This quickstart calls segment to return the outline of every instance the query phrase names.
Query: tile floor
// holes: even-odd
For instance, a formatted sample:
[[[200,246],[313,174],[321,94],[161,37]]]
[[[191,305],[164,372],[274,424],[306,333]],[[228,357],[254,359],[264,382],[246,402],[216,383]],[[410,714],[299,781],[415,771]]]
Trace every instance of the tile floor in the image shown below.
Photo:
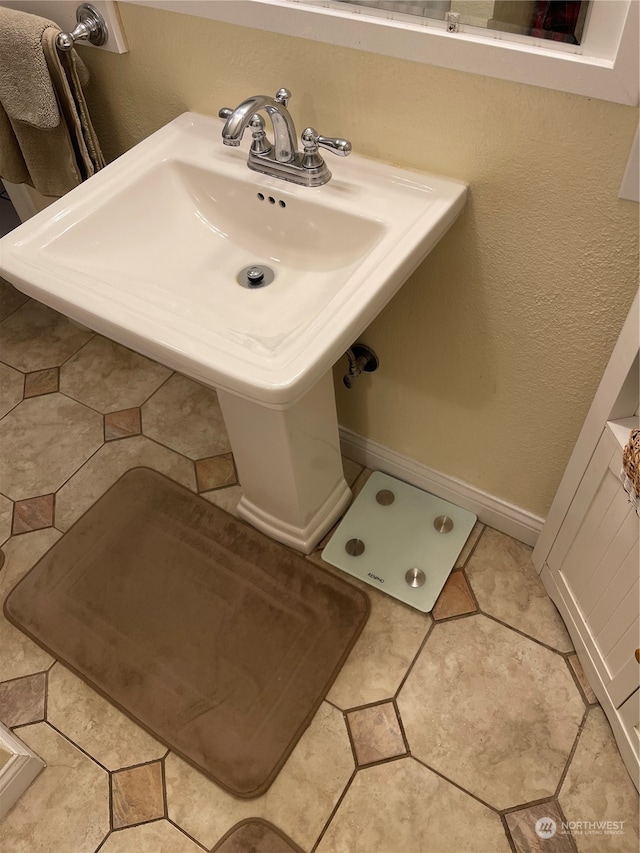
[[[564,627],[532,568],[529,548],[478,523],[431,615],[415,611],[367,586],[373,608],[368,624],[324,703],[267,794],[253,801],[236,801],[121,714],[0,616],[0,719],[48,765],[0,825],[2,853],[192,853],[212,849],[236,821],[260,816],[274,823],[304,850],[320,853],[457,853],[634,851],[638,850],[638,799],[615,746],[608,723],[585,679]],[[1,599],[32,565],[125,470],[138,464],[153,467],[233,512],[240,490],[215,393],[69,321],[0,282],[0,540],[6,559],[0,575]],[[357,491],[370,472],[345,459],[346,476]],[[555,820],[556,833],[546,838],[535,833],[538,819],[545,829]],[[609,833],[589,822],[612,821]],[[320,548],[308,558],[322,565]]]

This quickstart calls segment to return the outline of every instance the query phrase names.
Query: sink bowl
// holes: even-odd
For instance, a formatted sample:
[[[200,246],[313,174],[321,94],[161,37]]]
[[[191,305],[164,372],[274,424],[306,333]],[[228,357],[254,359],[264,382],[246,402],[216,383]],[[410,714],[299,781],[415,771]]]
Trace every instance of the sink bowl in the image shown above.
[[[82,323],[211,386],[267,406],[286,409],[302,398],[369,324],[455,220],[466,201],[466,186],[459,182],[401,169],[355,155],[336,163],[332,180],[321,188],[304,188],[248,170],[245,150],[222,146],[220,120],[186,112],[133,148],[82,185],[0,240],[0,273],[26,293]],[[266,286],[248,287],[238,283],[238,273],[253,265],[270,268],[274,280]]]
[[[219,121],[186,112],[129,151],[96,175],[0,240],[0,273],[25,293],[99,332],[216,389],[243,493],[236,512],[269,536],[308,554],[337,520],[352,498],[342,467],[331,367],[380,311],[454,221],[465,203],[467,188],[459,182],[415,173],[353,155],[337,164],[332,181],[317,188],[301,187],[248,170],[244,151],[223,146]],[[254,266],[265,272],[259,287],[243,274]]]

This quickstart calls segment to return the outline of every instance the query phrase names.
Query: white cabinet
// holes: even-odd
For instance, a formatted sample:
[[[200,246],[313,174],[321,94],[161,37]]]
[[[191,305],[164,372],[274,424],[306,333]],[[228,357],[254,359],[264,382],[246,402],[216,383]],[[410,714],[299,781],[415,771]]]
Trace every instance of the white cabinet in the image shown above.
[[[638,690],[628,698],[618,710],[618,714],[625,730],[633,740],[637,741],[640,737],[640,690]]]
[[[622,449],[632,428],[638,427],[638,351],[639,347],[638,300],[637,296],[586,421],[533,554],[533,559],[545,586],[566,624],[587,677],[608,718],[622,756],[636,786],[640,789],[640,661],[636,655],[640,656],[639,587],[640,561],[639,541],[640,521],[619,478],[622,465]]]
[[[588,629],[583,637],[600,678],[615,706],[621,705],[639,686],[640,666],[635,657],[639,632],[639,519],[619,479],[622,462],[622,447],[608,426],[602,436],[567,514],[567,520],[560,530],[546,561],[548,568],[555,576],[556,583],[562,586],[575,620],[581,620]]]

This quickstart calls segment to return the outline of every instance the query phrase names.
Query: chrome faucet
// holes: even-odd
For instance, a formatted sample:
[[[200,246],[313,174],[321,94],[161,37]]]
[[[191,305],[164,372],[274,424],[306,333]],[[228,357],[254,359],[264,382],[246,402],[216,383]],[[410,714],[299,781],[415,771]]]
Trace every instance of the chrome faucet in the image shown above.
[[[293,120],[287,108],[290,92],[282,87],[274,98],[259,95],[251,97],[242,102],[228,117],[222,132],[223,144],[234,146],[238,146],[246,129],[254,115],[261,110],[265,110],[271,118],[274,132],[275,157],[278,162],[290,162],[294,157],[297,146],[297,135]]]
[[[221,133],[224,145],[238,146],[247,127],[252,130],[252,141],[247,164],[250,169],[301,185],[311,187],[322,185],[331,179],[331,173],[317,149],[323,147],[341,156],[347,156],[351,151],[351,144],[345,139],[320,136],[313,128],[306,128],[302,135],[303,151],[298,151],[295,125],[287,107],[291,93],[282,87],[273,98],[263,95],[251,96],[234,109],[222,108],[218,116],[227,120]],[[266,135],[264,121],[258,113],[263,110],[269,115],[273,128],[274,143],[272,147]]]

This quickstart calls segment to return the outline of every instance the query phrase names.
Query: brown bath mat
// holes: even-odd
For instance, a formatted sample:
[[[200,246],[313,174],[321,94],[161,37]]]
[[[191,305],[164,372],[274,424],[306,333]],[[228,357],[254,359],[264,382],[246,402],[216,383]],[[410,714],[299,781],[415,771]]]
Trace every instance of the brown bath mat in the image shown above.
[[[263,819],[253,818],[242,821],[231,828],[213,849],[212,853],[303,853],[302,849],[276,827]]]
[[[17,585],[4,604],[6,617],[166,745],[237,797],[256,797],[266,791],[311,720],[367,620],[369,605],[366,595],[154,471],[140,467],[126,473],[75,524]]]

